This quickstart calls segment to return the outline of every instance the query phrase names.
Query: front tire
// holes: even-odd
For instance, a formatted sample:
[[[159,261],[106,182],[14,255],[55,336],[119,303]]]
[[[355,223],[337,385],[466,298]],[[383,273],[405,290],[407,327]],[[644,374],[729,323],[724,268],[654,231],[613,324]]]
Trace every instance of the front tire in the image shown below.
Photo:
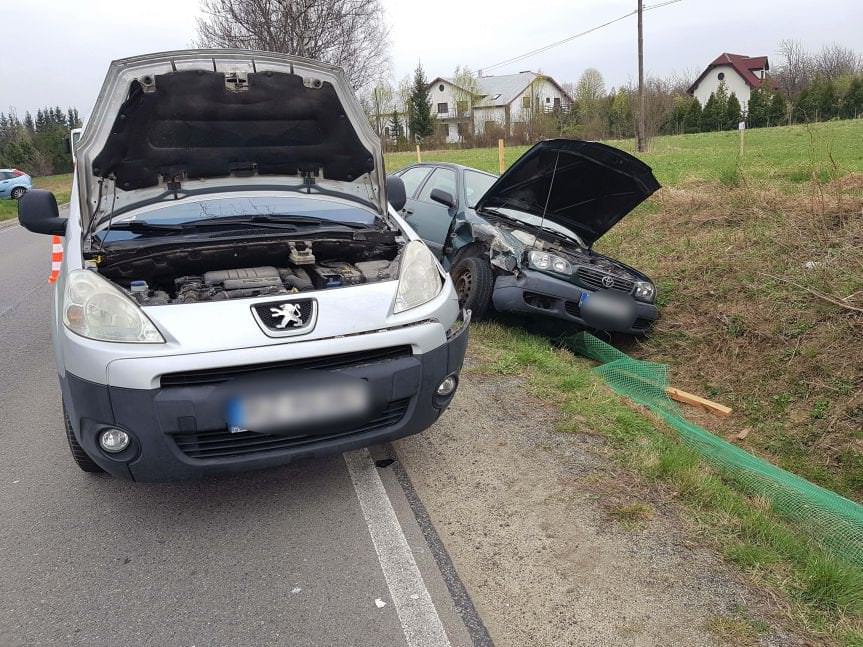
[[[64,419],[66,436],[73,459],[80,469],[85,472],[92,473],[102,473],[105,471],[95,463],[86,453],[80,445],[75,437],[74,433],[65,403],[63,403],[63,415]]]
[[[450,272],[459,298],[459,303],[462,308],[472,311],[472,320],[481,320],[486,314],[491,302],[493,287],[493,274],[490,264],[482,258],[476,257],[467,257],[459,260]]]
[[[23,187],[16,187],[12,189],[10,196],[13,200],[18,200],[28,191]]]

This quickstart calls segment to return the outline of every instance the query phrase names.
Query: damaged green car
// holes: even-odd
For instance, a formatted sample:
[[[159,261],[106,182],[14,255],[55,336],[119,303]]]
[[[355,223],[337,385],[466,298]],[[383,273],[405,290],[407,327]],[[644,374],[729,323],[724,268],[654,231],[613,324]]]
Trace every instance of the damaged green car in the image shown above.
[[[481,318],[492,305],[497,311],[547,315],[592,329],[645,335],[658,317],[655,286],[649,277],[624,263],[593,251],[594,243],[661,186],[648,166],[628,153],[598,142],[559,139],[541,142],[532,147],[499,178],[469,167],[442,163],[415,164],[388,177],[388,199],[452,274],[461,304],[472,311],[474,319]]]

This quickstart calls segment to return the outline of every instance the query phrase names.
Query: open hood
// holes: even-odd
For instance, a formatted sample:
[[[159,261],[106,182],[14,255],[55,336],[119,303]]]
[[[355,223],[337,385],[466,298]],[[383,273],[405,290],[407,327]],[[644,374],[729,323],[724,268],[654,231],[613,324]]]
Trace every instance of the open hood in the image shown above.
[[[483,196],[476,205],[477,212],[487,208],[518,210],[561,225],[578,234],[587,245],[591,245],[608,231],[621,219],[658,189],[660,185],[648,166],[630,154],[604,144],[577,140],[556,139],[538,143],[530,149],[507,170]]]
[[[239,50],[193,50],[147,55],[112,62],[91,117],[75,150],[84,231],[93,219],[97,223],[114,214],[168,197],[178,197],[203,191],[271,189],[334,192],[367,203],[382,215],[386,213],[384,170],[380,145],[341,69],[294,56]]]

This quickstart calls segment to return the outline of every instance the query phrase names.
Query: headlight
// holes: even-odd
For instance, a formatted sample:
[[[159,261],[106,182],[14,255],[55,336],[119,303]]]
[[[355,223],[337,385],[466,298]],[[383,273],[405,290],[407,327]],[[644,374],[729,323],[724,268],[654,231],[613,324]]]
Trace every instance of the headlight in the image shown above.
[[[393,309],[394,313],[399,313],[426,303],[438,295],[442,288],[443,282],[434,257],[425,244],[419,241],[412,241],[407,244],[403,253],[400,266],[398,287]]]
[[[635,298],[642,301],[651,302],[655,299],[656,293],[654,285],[647,281],[637,281],[635,284]]]
[[[552,271],[561,274],[572,275],[572,266],[567,260],[559,256],[539,251],[530,251],[528,259],[530,265],[535,268],[546,271]]]
[[[165,340],[153,324],[136,304],[120,290],[91,270],[75,270],[70,273],[67,279],[64,296],[63,311],[64,324],[72,331],[84,337],[101,341],[135,343],[164,343]]]

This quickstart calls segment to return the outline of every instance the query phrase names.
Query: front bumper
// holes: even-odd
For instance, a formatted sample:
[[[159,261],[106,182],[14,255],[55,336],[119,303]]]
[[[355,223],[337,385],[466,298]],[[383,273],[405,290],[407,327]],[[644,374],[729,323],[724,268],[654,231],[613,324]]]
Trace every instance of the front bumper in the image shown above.
[[[637,335],[646,333],[658,317],[658,311],[655,305],[638,301],[632,298],[633,316],[621,318],[612,325],[598,325],[581,311],[582,294],[592,295],[592,291],[536,271],[527,269],[520,271],[518,275],[502,275],[496,278],[493,294],[493,304],[498,311],[537,314],[553,317],[575,323],[587,328],[599,328],[610,331]]]
[[[344,428],[317,430],[313,433],[294,432],[290,435],[228,432],[223,409],[214,403],[213,393],[228,380],[240,379],[236,366],[223,373],[211,370],[164,375],[158,389],[135,389],[107,386],[82,379],[67,372],[61,379],[61,388],[76,438],[88,455],[101,467],[114,476],[139,481],[166,481],[196,478],[211,474],[242,471],[282,465],[298,458],[325,456],[379,443],[421,432],[433,424],[452,399],[454,392],[443,398],[435,392],[444,377],[460,372],[468,340],[469,315],[454,328],[445,343],[423,354],[411,354],[410,346],[376,349],[365,355],[356,353],[326,356],[260,367],[244,367],[244,374],[275,381],[301,371],[336,372],[366,381],[376,406],[369,418]],[[107,454],[98,447],[98,433],[108,425],[127,430],[134,440],[128,449],[116,455]]]

